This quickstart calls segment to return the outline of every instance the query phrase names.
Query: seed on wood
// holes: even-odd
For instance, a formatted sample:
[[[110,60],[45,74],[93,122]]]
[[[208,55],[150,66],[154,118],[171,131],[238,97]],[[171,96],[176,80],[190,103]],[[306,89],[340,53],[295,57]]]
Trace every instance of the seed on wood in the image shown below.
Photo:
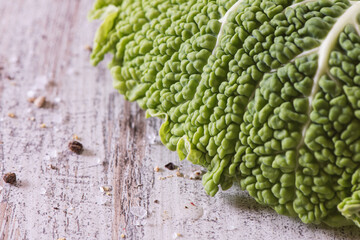
[[[160,169],[157,165],[154,169],[155,172],[159,172]]]
[[[8,74],[7,73],[6,78],[9,80],[14,80],[14,77]]]
[[[85,44],[84,49],[90,51],[90,53],[93,49],[90,45],[86,45]]]
[[[41,108],[45,105],[46,101],[46,97],[44,96],[41,96],[37,97],[34,101],[34,105],[39,108]]]
[[[101,186],[100,189],[101,192],[107,192],[112,191],[112,187],[110,186]]]
[[[3,179],[5,183],[14,184],[16,181],[16,175],[17,174],[13,173],[9,172],[11,173],[6,173],[3,177]]]
[[[177,168],[176,165],[175,165],[171,162],[167,164],[166,163],[165,168],[166,168],[170,170],[175,170]]]
[[[177,239],[182,236],[180,233],[176,233],[176,231],[173,235],[173,239]]]
[[[57,170],[57,167],[51,164],[50,163],[49,167],[54,170]]]
[[[11,118],[15,118],[16,117],[14,113],[8,113],[8,116]]]
[[[29,97],[27,100],[28,102],[33,103],[35,103],[33,102],[37,99],[34,97]]]
[[[76,141],[73,141],[69,142],[68,146],[71,151],[79,155],[82,154],[82,153],[84,149],[83,150],[83,146],[80,142]]]
[[[72,140],[80,140],[80,139],[75,133],[72,138],[74,139]]]
[[[197,180],[202,178],[201,177],[203,173],[203,172],[198,170],[198,171],[193,172],[190,176],[190,179],[195,180],[193,179]]]

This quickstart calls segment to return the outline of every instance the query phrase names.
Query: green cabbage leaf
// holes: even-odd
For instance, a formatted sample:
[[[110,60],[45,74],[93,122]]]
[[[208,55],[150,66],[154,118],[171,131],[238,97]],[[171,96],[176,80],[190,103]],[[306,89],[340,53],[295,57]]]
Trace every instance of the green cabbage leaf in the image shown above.
[[[178,152],[178,156],[208,169],[202,180],[206,192],[213,196],[220,189],[229,189],[235,181],[261,204],[268,205],[280,214],[298,217],[305,223],[325,223],[331,226],[340,226],[360,223],[360,30],[360,2],[343,0],[307,0],[303,1],[279,0],[98,0],[89,15],[91,19],[101,18],[103,22],[96,33],[91,61],[96,66],[108,52],[114,55],[109,65],[114,81],[114,86],[128,101],[136,101],[142,109],[147,110],[147,117],[159,117],[165,120],[160,129],[161,140],[168,149]]]

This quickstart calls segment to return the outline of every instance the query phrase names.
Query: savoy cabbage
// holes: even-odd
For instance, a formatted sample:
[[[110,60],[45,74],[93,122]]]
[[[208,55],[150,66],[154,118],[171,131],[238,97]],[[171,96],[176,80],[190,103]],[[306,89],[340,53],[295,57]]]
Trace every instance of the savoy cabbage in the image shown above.
[[[130,101],[137,101],[140,107],[147,110],[147,116],[157,116],[165,119],[159,131],[162,142],[171,150],[176,150],[181,158],[206,167],[208,171],[203,177],[203,183],[207,194],[214,195],[220,188],[227,189],[236,181],[258,202],[269,206],[281,214],[298,217],[305,223],[325,223],[332,226],[341,226],[355,223],[360,227],[360,2],[343,0],[308,0],[302,1],[280,0],[97,0],[89,18],[101,18],[103,22],[96,35],[91,60],[95,64],[101,61],[106,53],[113,53],[113,58],[109,66],[113,75],[115,88]]]

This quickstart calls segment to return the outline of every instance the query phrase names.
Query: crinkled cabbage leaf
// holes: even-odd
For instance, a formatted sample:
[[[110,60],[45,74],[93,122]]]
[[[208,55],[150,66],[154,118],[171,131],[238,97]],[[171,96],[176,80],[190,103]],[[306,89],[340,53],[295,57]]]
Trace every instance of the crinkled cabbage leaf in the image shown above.
[[[269,206],[281,214],[298,217],[305,223],[325,223],[332,226],[341,226],[355,223],[360,227],[360,38],[359,34],[360,2],[343,0],[309,0],[303,1],[275,0],[98,0],[89,15],[91,19],[100,18],[103,22],[96,33],[91,61],[95,64],[99,63],[108,52],[114,56],[109,66],[114,79],[114,87],[130,101],[136,101],[142,109],[147,110],[147,116],[156,116],[164,119],[160,132],[161,141],[171,150],[177,151],[180,157],[209,169],[203,177],[203,183],[207,194],[214,195],[220,188],[227,189],[236,181],[258,202]]]

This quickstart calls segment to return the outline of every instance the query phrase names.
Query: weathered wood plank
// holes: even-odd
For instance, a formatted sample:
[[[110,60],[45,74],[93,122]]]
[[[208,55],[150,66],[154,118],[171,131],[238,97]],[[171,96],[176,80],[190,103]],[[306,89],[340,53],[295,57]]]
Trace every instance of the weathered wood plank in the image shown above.
[[[48,1],[44,0],[23,0],[19,1],[0,1],[0,69],[0,114],[0,160],[1,174],[12,170],[18,175],[19,181],[17,186],[4,185],[0,180],[0,239],[56,239],[62,237],[68,239],[121,239],[121,234],[125,234],[127,239],[173,239],[176,232],[186,239],[359,239],[360,230],[355,227],[332,229],[325,226],[304,225],[300,221],[277,215],[271,209],[260,206],[237,186],[214,197],[205,195],[199,180],[190,180],[188,176],[200,168],[179,160],[175,153],[169,151],[158,142],[157,131],[160,125],[160,120],[144,119],[144,113],[134,104],[127,102],[112,89],[110,75],[103,64],[94,69],[89,63],[89,52],[83,49],[85,45],[91,43],[97,24],[87,22],[86,17],[93,1],[77,0]],[[74,134],[80,136],[86,150],[80,157],[67,151],[67,144]],[[27,94],[30,90],[47,97],[48,102],[45,108],[38,109],[27,101]],[[174,171],[167,170],[162,166],[171,161],[181,167],[181,172],[187,177],[176,177]],[[111,196],[104,194],[98,188],[107,185],[112,186]],[[17,118],[9,118],[7,113],[14,113]],[[160,166],[160,172],[154,172],[154,166]],[[43,122],[47,128],[39,127]],[[50,163],[58,169],[50,168]]]
[[[114,213],[112,235],[113,239],[119,239],[121,234],[125,234],[131,239],[143,239],[143,233],[139,232],[131,225],[134,221],[134,217],[130,212],[134,204],[141,204],[145,210],[148,203],[146,198],[142,202],[142,198],[138,195],[141,191],[141,174],[142,162],[145,156],[145,140],[146,126],[144,117],[144,113],[135,107],[133,112],[130,105],[127,101],[124,105],[122,116],[120,121],[119,130],[120,134],[117,147],[113,158],[114,178]]]
[[[114,94],[109,80],[109,76],[103,67],[95,69],[88,63],[89,52],[84,49],[84,45],[90,43],[96,26],[87,22],[86,15],[91,6],[85,1],[67,1],[32,1],[0,2],[0,29],[3,34],[0,41],[0,61],[4,67],[0,83],[1,114],[0,131],[2,144],[1,157],[1,172],[13,171],[17,173],[19,180],[19,187],[5,186],[0,196],[1,202],[7,206],[0,235],[11,240],[18,227],[20,239],[56,239],[62,237],[69,239],[110,239],[112,213],[111,196],[103,196],[98,187],[112,184],[112,176],[102,163],[105,158],[106,146],[103,146],[104,139],[108,137],[101,127],[101,123],[108,117],[107,109],[110,94]],[[79,135],[87,151],[80,157],[68,152],[67,145],[73,134]],[[31,89],[48,98],[49,102],[44,109],[38,109],[27,101],[27,93]],[[18,117],[13,119],[6,116],[11,111]],[[48,164],[56,166],[58,170],[49,169]],[[10,81],[6,77],[9,73],[14,79]],[[42,123],[46,124],[48,128],[39,128]],[[28,117],[35,117],[35,121],[29,121]],[[109,84],[104,84],[107,79]]]

